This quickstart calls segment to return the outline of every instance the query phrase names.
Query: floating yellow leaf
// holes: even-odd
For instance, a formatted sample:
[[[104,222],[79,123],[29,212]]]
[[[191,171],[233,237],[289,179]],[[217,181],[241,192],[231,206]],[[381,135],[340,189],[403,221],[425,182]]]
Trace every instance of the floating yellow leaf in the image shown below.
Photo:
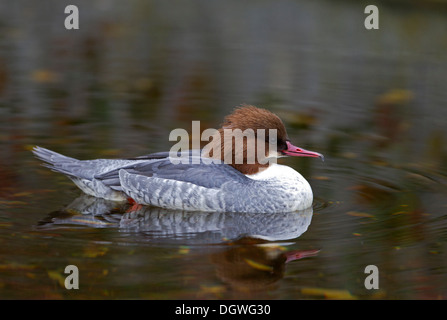
[[[393,215],[407,214],[410,212],[406,211],[399,211],[397,212],[391,214]]]
[[[359,156],[355,153],[351,152],[345,152],[341,154],[342,157],[348,159],[354,159],[358,157]]]
[[[373,215],[368,213],[362,212],[352,211],[348,211],[350,212],[345,213],[352,216],[361,217],[365,217],[372,218],[375,216]]]
[[[254,261],[250,259],[245,258],[244,261],[249,265],[254,268],[259,270],[272,272],[273,271],[273,267],[268,265],[262,264]]]
[[[27,202],[22,201],[8,200],[2,200],[1,199],[0,204],[9,205],[27,205]]]
[[[370,297],[373,299],[384,299],[386,296],[386,291],[381,289],[381,290],[376,291],[372,293],[371,293]]]
[[[28,265],[20,264],[13,262],[14,263],[5,264],[1,264],[0,266],[0,270],[28,270],[37,268],[37,266],[33,265]]]
[[[50,279],[57,281],[61,287],[65,287],[65,277],[58,271],[48,271],[47,273]]]
[[[32,80],[39,83],[49,83],[54,82],[58,80],[58,75],[55,73],[49,70],[39,69],[41,70],[35,70],[31,75]]]
[[[302,288],[301,291],[302,294],[316,296],[322,296],[328,299],[348,300],[352,300],[357,299],[356,297],[352,295],[349,291],[345,290],[332,289],[318,288]]]
[[[351,233],[355,236],[362,236],[362,234],[360,233]]]
[[[96,258],[96,257],[105,255],[107,253],[108,249],[107,247],[88,247],[84,249],[84,253],[83,256],[85,257],[92,258]]]
[[[410,101],[413,97],[414,96],[412,92],[407,90],[398,89],[394,89],[384,94],[379,97],[379,103],[406,103]]]
[[[20,193],[15,193],[10,196],[14,197],[27,197],[32,196],[34,195],[30,192],[18,192]]]
[[[178,251],[179,254],[188,254],[190,252],[190,248],[187,246],[180,246],[179,250]]]
[[[225,286],[219,285],[211,286],[207,286],[201,285],[200,288],[201,292],[199,293],[204,293],[208,294],[209,293],[216,294],[220,294],[224,292],[225,292],[226,289]]]
[[[0,222],[0,227],[9,227],[13,226],[13,223],[7,222]]]
[[[326,176],[313,176],[312,178],[316,180],[324,181],[328,181],[332,179]]]

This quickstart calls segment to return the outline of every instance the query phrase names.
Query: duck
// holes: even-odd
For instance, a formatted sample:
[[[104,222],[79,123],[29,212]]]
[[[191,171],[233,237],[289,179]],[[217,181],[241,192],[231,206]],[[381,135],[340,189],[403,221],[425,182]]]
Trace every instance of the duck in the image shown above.
[[[242,105],[225,117],[221,126],[211,137],[211,142],[202,149],[158,152],[136,157],[112,159],[79,160],[36,145],[32,151],[37,158],[44,162],[44,166],[69,178],[85,193],[91,196],[113,201],[128,201],[134,204],[153,206],[168,209],[191,211],[256,213],[282,213],[303,210],[312,206],[313,194],[310,184],[300,173],[288,166],[277,163],[277,159],[288,156],[321,158],[324,162],[324,156],[320,153],[303,149],[292,144],[282,120],[271,111],[250,105]],[[228,132],[240,132],[244,134],[238,144],[237,138],[225,139]],[[258,157],[253,158],[249,155],[252,150],[256,151]]]

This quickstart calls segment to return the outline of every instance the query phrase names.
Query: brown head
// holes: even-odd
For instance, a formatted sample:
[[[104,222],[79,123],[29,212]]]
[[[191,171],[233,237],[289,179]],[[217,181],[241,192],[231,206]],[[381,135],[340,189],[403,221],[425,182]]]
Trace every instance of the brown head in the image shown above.
[[[222,127],[217,131],[220,137],[214,137],[209,147],[215,147],[220,148],[220,154],[214,154],[212,149],[209,154],[212,158],[217,158],[230,165],[239,171],[244,174],[254,174],[268,167],[270,163],[269,158],[276,158],[289,155],[294,156],[322,157],[321,154],[309,151],[293,146],[288,138],[286,129],[280,118],[268,110],[249,105],[244,105],[237,108],[229,115],[225,117]],[[237,145],[237,132],[242,133],[240,141],[241,145]],[[256,158],[249,158],[253,150]],[[233,137],[226,134],[233,133]],[[258,148],[265,148],[260,150],[258,155]]]

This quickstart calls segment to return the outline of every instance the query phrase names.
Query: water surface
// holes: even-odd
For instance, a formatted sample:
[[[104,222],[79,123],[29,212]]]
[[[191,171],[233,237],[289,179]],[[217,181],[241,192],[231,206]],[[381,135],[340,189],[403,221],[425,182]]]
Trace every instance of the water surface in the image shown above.
[[[446,8],[442,2],[408,5],[392,1],[391,5],[380,2],[380,30],[368,31],[363,27],[364,5],[354,1],[263,1],[254,3],[194,1],[190,2],[136,1],[78,1],[82,19],[77,32],[63,29],[64,4],[54,0],[40,4],[23,1],[0,4],[0,298],[5,299],[387,299],[445,299],[447,295],[446,243],[447,239],[447,93],[445,89],[447,64]],[[311,184],[315,197],[313,207],[306,211],[273,215],[254,214],[177,212],[155,208],[134,209],[128,204],[117,204],[85,197],[68,179],[43,167],[29,151],[36,144],[79,159],[130,157],[170,149],[169,132],[176,127],[190,130],[192,120],[201,120],[201,128],[217,128],[225,115],[243,102],[270,109],[284,119],[290,139],[298,146],[325,154],[325,163],[314,159],[287,158],[281,161],[302,173]],[[77,265],[80,273],[80,290],[66,290],[64,285],[66,265]],[[379,290],[365,290],[365,266],[376,265],[380,273]]]

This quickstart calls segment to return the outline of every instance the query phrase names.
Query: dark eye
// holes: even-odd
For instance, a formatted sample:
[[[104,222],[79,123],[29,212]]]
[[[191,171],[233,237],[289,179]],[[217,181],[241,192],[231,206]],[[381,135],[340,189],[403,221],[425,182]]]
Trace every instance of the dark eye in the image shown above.
[[[277,145],[277,149],[278,151],[282,151],[287,150],[287,146],[286,142],[282,140],[278,140]]]
[[[267,136],[266,138],[266,142],[272,145],[275,145],[275,143],[277,147],[277,151],[282,151],[287,149],[287,144],[285,140],[279,139],[274,135],[270,136]]]

